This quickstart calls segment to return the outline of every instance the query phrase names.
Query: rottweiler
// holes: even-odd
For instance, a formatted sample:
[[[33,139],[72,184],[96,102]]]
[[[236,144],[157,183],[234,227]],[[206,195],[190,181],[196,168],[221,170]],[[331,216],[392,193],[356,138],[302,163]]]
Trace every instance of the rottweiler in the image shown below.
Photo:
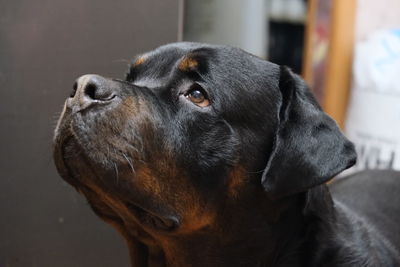
[[[86,197],[92,209],[99,217],[113,226],[124,236],[129,247],[132,266],[247,266],[302,267],[324,266],[400,266],[400,174],[393,171],[371,171],[358,173],[327,186],[325,182],[356,163],[356,154],[353,144],[343,135],[334,121],[323,112],[303,80],[288,68],[271,63],[237,48],[186,42],[169,44],[139,56],[133,61],[124,80],[107,78],[97,75],[84,75],[75,82],[55,131],[54,146],[54,160],[60,175]]]

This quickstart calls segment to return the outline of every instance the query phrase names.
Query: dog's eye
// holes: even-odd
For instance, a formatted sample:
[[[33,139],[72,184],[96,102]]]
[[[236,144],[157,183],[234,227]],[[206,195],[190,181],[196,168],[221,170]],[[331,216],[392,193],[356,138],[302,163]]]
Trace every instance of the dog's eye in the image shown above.
[[[185,96],[194,103],[199,104],[205,101],[206,99],[203,93],[199,90],[192,90]]]
[[[210,105],[210,102],[205,91],[198,85],[196,84],[192,86],[184,95],[186,98],[196,105],[200,107],[206,107]]]

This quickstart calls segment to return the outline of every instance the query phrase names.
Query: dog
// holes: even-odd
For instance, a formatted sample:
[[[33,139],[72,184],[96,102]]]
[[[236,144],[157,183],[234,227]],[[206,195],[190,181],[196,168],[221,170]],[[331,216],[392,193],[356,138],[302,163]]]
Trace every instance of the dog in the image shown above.
[[[54,160],[60,175],[86,197],[92,209],[99,217],[113,226],[123,235],[128,245],[132,266],[307,266],[400,266],[400,174],[393,171],[370,171],[362,172],[326,185],[336,175],[355,164],[356,156],[353,144],[343,135],[334,121],[323,112],[303,80],[288,68],[268,62],[237,48],[185,42],[169,44],[139,56],[133,61],[125,80],[107,78],[97,75],[84,75],[75,82],[72,93],[67,100],[55,131],[54,144]]]

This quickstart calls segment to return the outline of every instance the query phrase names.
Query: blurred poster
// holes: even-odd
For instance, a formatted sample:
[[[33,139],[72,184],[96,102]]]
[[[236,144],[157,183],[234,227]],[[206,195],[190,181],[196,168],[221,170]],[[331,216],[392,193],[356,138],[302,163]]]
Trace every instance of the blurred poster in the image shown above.
[[[395,169],[400,170],[400,84],[398,80],[400,73],[400,29],[378,31],[374,33],[366,41],[361,41],[356,45],[353,69],[353,74],[354,78],[346,124],[346,132],[348,137],[355,143],[358,154],[358,163],[352,170],[373,169]]]

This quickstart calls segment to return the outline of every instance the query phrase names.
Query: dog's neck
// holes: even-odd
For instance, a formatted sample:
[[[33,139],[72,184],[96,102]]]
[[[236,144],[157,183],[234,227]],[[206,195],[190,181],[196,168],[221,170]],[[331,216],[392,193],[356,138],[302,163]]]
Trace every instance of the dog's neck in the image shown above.
[[[338,201],[333,201],[327,186],[323,185],[308,191],[305,195],[306,200],[303,212],[305,217],[305,235],[302,236],[301,247],[302,255],[301,259],[303,264],[275,265],[278,266],[300,266],[315,267],[319,266],[332,267],[342,267],[361,266],[365,267],[382,266],[395,266],[395,258],[398,257],[397,253],[385,239],[375,230],[371,231],[371,227],[364,220]]]
[[[308,234],[302,209],[307,198],[302,195],[296,196],[280,201],[271,201],[261,190],[252,200],[247,202],[240,199],[229,203],[221,209],[220,219],[217,224],[199,232],[160,242],[160,247],[148,248],[151,263],[146,266],[306,266],[301,263],[304,256],[304,243]]]
[[[281,214],[271,217],[270,212],[263,212],[260,208],[258,213],[252,213],[255,205],[264,207],[264,202],[250,203],[253,209],[242,206],[242,216],[229,216],[222,214],[226,221],[222,221],[217,230],[208,231],[209,229],[180,238],[163,244],[159,247],[147,248],[148,258],[146,266],[271,266],[275,267],[360,266],[379,266],[383,261],[375,254],[386,255],[390,252],[384,241],[370,233],[367,226],[344,209],[340,204],[334,203],[327,187],[323,185],[283,201],[280,205],[286,207]],[[356,226],[358,231],[348,231]],[[375,253],[377,249],[385,253]],[[350,260],[349,255],[353,255]]]

